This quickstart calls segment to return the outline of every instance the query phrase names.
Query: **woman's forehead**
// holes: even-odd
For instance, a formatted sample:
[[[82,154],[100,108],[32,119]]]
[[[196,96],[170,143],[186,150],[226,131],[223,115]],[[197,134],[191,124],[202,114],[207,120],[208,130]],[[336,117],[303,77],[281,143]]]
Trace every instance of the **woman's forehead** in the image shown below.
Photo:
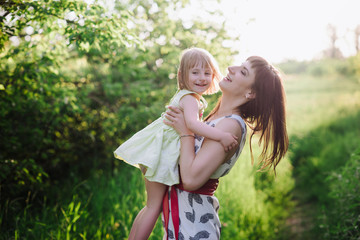
[[[251,65],[250,60],[249,62],[248,60],[244,62],[240,65],[247,68],[251,68]]]

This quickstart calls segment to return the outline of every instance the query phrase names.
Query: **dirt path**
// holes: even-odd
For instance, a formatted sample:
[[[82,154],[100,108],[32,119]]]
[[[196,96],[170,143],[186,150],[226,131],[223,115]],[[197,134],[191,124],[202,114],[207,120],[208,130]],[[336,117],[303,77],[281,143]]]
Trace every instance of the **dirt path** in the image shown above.
[[[316,210],[313,204],[305,204],[297,203],[289,217],[286,221],[285,231],[285,235],[287,235],[286,239],[297,240],[302,240],[313,239],[311,236],[311,231],[314,225],[314,218],[313,214]]]

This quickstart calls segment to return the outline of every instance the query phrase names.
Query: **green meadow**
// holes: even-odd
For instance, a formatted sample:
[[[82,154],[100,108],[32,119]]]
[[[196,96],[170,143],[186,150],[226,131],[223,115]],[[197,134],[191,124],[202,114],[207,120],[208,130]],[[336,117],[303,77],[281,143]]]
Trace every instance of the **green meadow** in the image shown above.
[[[208,21],[204,23],[197,19],[190,28],[179,19],[170,18],[167,10],[185,7],[189,0],[115,1],[114,12],[109,12],[99,1],[89,4],[84,1],[27,1],[4,1],[0,11],[0,240],[41,239],[89,239],[127,239],[134,219],[146,202],[144,182],[140,171],[114,158],[113,151],[129,137],[160,116],[176,89],[176,73],[181,51],[194,46],[207,49],[219,63],[221,70],[226,74],[226,67],[233,64],[237,51],[223,46],[224,42],[238,42],[238,36],[230,36],[221,25]],[[252,166],[248,142],[232,171],[221,180],[216,195],[220,202],[219,214],[222,224],[222,239],[251,240],[325,239],[358,240],[360,235],[360,54],[342,59],[322,59],[301,62],[289,61],[275,65],[282,71],[287,98],[287,125],[290,142],[289,151],[276,170],[276,177],[272,171],[259,172],[257,162],[260,151],[255,136],[253,146],[255,161]],[[149,239],[156,240],[163,238],[162,223],[160,217]],[[218,94],[204,97],[209,101],[208,112],[215,105]],[[209,11],[210,16],[218,13]]]
[[[221,205],[222,239],[355,239],[359,238],[358,201],[360,157],[359,147],[360,137],[360,86],[358,81],[341,76],[326,75],[317,77],[307,74],[289,74],[284,77],[287,96],[288,131],[290,138],[290,148],[286,158],[278,165],[276,178],[272,172],[256,172],[256,162],[252,167],[248,143],[245,147],[237,163],[229,175],[223,178],[216,193]],[[48,195],[57,198],[52,200],[45,195],[40,203],[34,202],[28,204],[16,217],[13,231],[3,231],[5,239],[126,239],[136,214],[145,205],[145,192],[143,180],[139,170],[120,162],[111,175],[101,171],[81,182],[63,181],[49,190]],[[150,239],[161,239],[163,232],[160,218]],[[259,149],[255,147],[255,156],[259,155]],[[11,201],[1,208],[11,207]]]

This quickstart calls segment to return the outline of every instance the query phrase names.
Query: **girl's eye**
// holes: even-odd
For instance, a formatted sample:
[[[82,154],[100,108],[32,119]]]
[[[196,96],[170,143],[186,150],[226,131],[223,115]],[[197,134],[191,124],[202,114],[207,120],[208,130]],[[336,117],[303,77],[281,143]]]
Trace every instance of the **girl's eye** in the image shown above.
[[[244,77],[246,73],[244,73],[246,72],[242,70],[241,72],[243,76],[244,74]]]
[[[207,75],[211,75],[211,73],[209,72],[204,73]]]

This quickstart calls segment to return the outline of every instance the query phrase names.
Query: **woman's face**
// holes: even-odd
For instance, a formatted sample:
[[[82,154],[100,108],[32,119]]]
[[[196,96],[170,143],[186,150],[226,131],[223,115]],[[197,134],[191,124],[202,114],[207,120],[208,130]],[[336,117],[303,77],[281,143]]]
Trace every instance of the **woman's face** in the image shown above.
[[[251,91],[253,84],[254,86],[255,80],[255,72],[251,67],[251,65],[249,61],[245,61],[241,66],[232,66],[228,67],[228,73],[219,84],[220,87],[224,94],[226,92],[232,93],[236,95],[244,96],[248,91]]]

